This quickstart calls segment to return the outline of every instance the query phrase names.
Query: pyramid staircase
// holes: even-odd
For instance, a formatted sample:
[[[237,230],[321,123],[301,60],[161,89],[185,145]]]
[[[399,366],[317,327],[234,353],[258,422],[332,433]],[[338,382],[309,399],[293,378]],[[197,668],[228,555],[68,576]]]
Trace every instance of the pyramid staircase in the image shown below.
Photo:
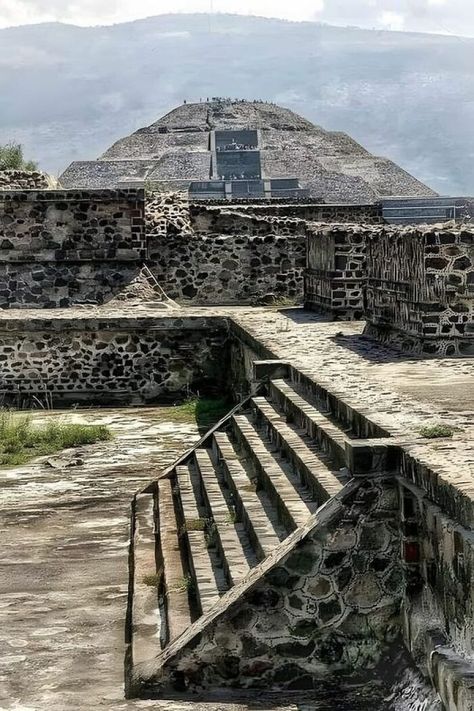
[[[134,670],[162,655],[197,621],[209,614],[223,596],[248,577],[251,571],[281,548],[282,543],[301,530],[325,502],[338,495],[352,480],[347,464],[346,444],[356,439],[355,434],[340,422],[331,410],[329,401],[320,399],[300,382],[278,377],[261,384],[256,393],[236,408],[168,471],[135,498],[132,524],[131,589],[129,612],[129,676],[133,678]]]

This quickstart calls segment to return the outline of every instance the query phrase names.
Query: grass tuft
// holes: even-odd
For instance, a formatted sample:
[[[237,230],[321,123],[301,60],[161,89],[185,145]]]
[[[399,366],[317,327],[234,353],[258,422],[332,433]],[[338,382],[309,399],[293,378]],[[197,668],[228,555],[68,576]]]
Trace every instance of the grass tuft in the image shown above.
[[[172,590],[175,592],[192,591],[194,588],[194,583],[190,575],[186,575],[181,578],[177,579],[172,586]]]
[[[51,454],[67,448],[72,448],[104,441],[110,440],[112,435],[107,427],[102,425],[67,424],[59,420],[51,420],[45,424],[35,424],[29,415],[21,415],[5,410],[0,412],[0,465],[17,465],[25,463],[35,457]]]
[[[239,522],[239,518],[237,512],[234,507],[231,509],[225,517],[226,523],[233,524],[237,523]]]
[[[142,579],[142,583],[150,587],[159,587],[161,582],[163,573],[162,571],[151,574],[144,575]]]
[[[204,531],[206,528],[207,520],[204,518],[198,518],[196,519],[186,519],[182,527],[182,533],[190,531]]]
[[[420,429],[419,432],[422,437],[431,439],[452,437],[458,428],[448,425],[439,423],[432,425],[426,426]]]

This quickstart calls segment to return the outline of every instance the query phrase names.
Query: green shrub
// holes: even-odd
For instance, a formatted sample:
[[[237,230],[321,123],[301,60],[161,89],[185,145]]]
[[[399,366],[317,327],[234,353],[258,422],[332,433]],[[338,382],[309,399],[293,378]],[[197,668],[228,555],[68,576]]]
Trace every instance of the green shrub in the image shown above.
[[[422,437],[431,439],[452,437],[455,432],[457,428],[445,424],[440,423],[432,425],[426,426],[420,429],[419,432]]]
[[[12,142],[0,147],[0,171],[9,170],[18,170],[33,171],[37,169],[37,164],[32,161],[26,161],[23,154],[23,149],[21,145]]]

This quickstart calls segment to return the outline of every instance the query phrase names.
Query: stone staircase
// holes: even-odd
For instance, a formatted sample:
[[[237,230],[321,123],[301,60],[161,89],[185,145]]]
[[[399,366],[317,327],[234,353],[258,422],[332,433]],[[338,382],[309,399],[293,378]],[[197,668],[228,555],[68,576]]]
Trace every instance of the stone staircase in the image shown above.
[[[340,491],[349,478],[345,457],[345,442],[349,436],[317,403],[310,402],[298,386],[281,378],[270,381],[205,438],[168,473],[135,498],[134,524],[132,616],[131,623],[133,664],[158,654],[185,631],[190,625],[212,608],[224,593],[244,579],[251,570],[270,555],[292,532],[303,526],[319,507]]]
[[[398,444],[361,414],[352,418],[345,404],[318,387],[311,387],[301,374],[283,377],[267,379],[253,395],[236,408],[160,478],[135,497],[133,508],[129,604],[127,626],[126,692],[128,697],[172,698],[174,694],[260,689],[271,693],[313,690],[319,699],[327,684],[344,677],[350,686],[366,682],[377,685],[376,661],[393,652],[404,685],[407,672],[414,675],[413,693],[431,694],[434,709],[442,708],[435,691],[417,678],[401,640],[400,611],[406,603],[406,588],[419,578],[418,566],[408,556],[415,545],[404,538],[407,531],[407,489],[398,476]],[[436,664],[449,679],[461,679],[460,704],[452,707],[464,711],[474,696],[469,668],[441,636],[431,643]],[[434,687],[449,696],[433,670]]]

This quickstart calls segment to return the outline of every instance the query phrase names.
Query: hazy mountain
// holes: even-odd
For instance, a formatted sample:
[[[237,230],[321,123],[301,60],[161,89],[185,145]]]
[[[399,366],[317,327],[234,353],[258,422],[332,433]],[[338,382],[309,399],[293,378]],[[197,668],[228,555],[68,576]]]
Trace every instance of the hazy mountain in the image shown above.
[[[97,158],[114,140],[152,122],[186,98],[194,100],[214,96],[268,99],[286,106],[330,130],[344,130],[374,153],[389,157],[441,193],[474,194],[474,39],[432,35],[373,31],[227,15],[167,15],[109,27],[85,28],[53,23],[0,30],[0,143],[14,138],[25,144],[27,156],[39,160],[42,167],[57,174],[73,160]]]

